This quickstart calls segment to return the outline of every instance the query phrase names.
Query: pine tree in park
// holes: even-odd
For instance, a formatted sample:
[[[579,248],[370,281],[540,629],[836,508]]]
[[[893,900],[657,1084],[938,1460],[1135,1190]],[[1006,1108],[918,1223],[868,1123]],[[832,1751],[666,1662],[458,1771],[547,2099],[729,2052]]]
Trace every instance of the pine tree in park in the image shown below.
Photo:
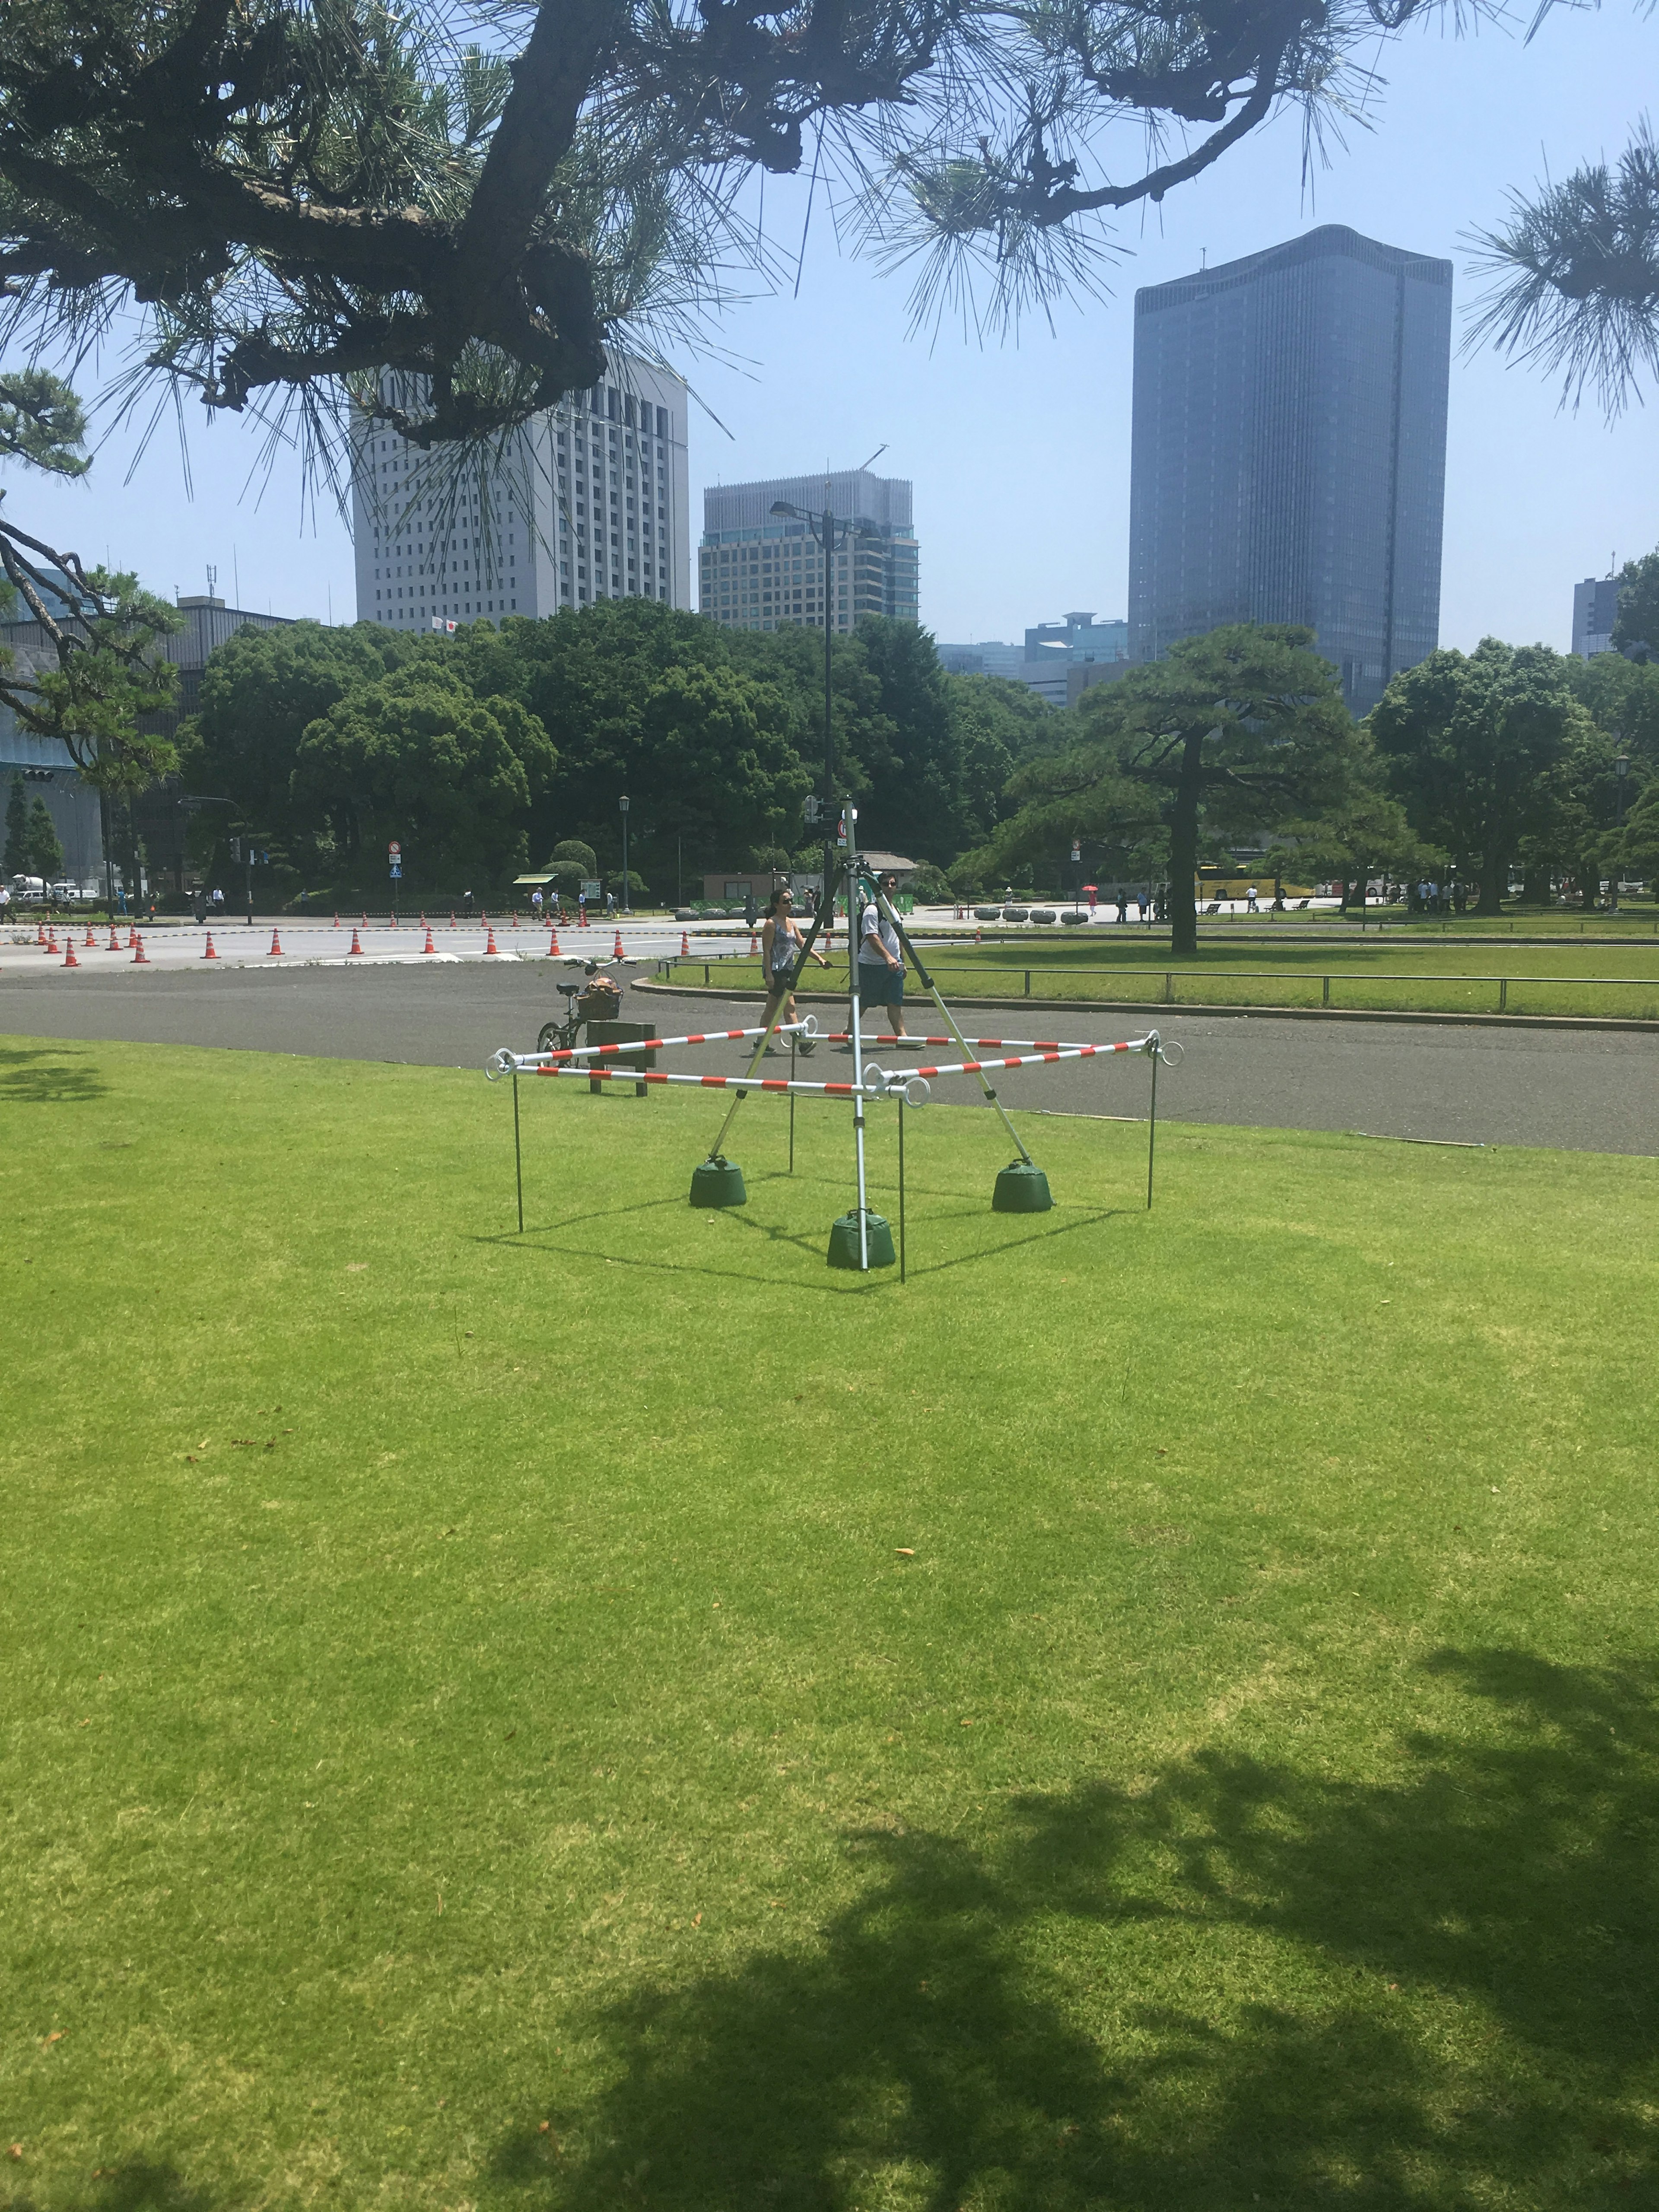
[[[28,872],[28,817],[27,798],[21,776],[14,775],[11,780],[5,813],[3,870],[7,877]]]
[[[49,882],[61,874],[65,855],[52,816],[43,798],[37,794],[29,811],[27,835],[29,871]]]

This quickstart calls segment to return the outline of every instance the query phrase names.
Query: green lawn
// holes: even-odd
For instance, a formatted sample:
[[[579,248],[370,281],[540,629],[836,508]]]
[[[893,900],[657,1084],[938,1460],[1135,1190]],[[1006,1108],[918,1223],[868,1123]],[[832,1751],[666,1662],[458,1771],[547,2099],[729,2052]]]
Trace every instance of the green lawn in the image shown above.
[[[1203,940],[1195,957],[1176,959],[1167,950],[1167,933],[1130,931],[1122,936],[1079,943],[1048,937],[921,950],[945,994],[960,997],[1107,1000],[1154,1003],[1310,1006],[1659,1019],[1659,946],[1577,945],[1443,945],[1435,939],[1408,942],[1355,939],[1350,944],[1266,943],[1223,945]],[[678,964],[688,981],[701,982],[707,965],[711,982],[755,991],[761,976],[758,960],[701,962],[694,957]],[[840,956],[829,977],[813,967],[809,988],[826,988],[836,975],[845,987],[845,930]]]
[[[1144,1128],[1044,1117],[1027,1126],[1060,1203],[1040,1218],[988,1212],[1003,1146],[988,1115],[939,1107],[908,1120],[911,1279],[831,1273],[822,1253],[848,1195],[845,1110],[803,1107],[793,1181],[779,1102],[751,1101],[733,1146],[751,1190],[741,1212],[694,1213],[684,1199],[720,1102],[525,1085],[528,1232],[514,1234],[510,1091],[469,1073],[18,1039],[0,1057],[8,1245],[3,2203],[16,2212],[210,2212],[311,2205],[600,2212],[1085,2212],[1085,2208],[1606,2207],[1659,2204],[1659,1729],[1654,1707],[1652,1324],[1659,1188],[1652,1162],[1182,1127],[1160,1133],[1158,1207],[1143,1211]],[[892,1121],[872,1116],[878,1203],[890,1198]]]

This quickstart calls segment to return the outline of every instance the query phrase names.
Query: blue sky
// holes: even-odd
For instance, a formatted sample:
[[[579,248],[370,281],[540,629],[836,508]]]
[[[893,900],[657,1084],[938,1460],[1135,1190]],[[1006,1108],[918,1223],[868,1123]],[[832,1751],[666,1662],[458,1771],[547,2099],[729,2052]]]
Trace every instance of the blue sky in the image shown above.
[[[1298,124],[1288,115],[1117,234],[1125,252],[1110,297],[1060,308],[1000,346],[909,335],[905,281],[842,255],[819,193],[797,297],[753,298],[729,313],[720,334],[726,358],[681,363],[707,408],[693,407],[690,459],[695,516],[702,484],[856,463],[884,441],[881,471],[914,479],[924,623],[943,639],[1017,637],[1026,624],[1078,607],[1115,617],[1125,611],[1133,295],[1136,288],[1260,249],[1324,222],[1342,222],[1386,242],[1454,260],[1459,331],[1469,295],[1468,230],[1500,219],[1507,188],[1622,149],[1652,71],[1654,32],[1621,3],[1593,14],[1558,6],[1531,44],[1489,28],[1461,39],[1434,23],[1387,48],[1371,115],[1304,185]],[[1441,641],[1468,647],[1485,634],[1567,646],[1573,581],[1659,544],[1659,409],[1637,407],[1609,427],[1591,404],[1571,415],[1538,375],[1485,355],[1453,360]],[[8,471],[8,515],[96,559],[109,554],[161,590],[201,591],[211,562],[222,594],[254,607],[348,621],[354,612],[350,544],[331,508],[312,514],[290,460],[266,477],[255,431],[225,419],[190,428],[190,489],[171,428],[160,430],[128,483],[132,439],[113,433],[82,485],[47,487]],[[796,246],[806,188],[769,186],[766,228]]]

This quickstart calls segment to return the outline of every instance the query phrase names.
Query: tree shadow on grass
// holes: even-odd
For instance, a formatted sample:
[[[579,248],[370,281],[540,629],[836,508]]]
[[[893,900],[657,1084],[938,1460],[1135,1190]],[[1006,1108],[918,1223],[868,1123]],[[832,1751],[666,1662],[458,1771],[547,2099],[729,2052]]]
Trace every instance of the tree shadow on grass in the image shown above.
[[[230,2212],[253,2201],[253,2191],[239,2186],[231,2192],[199,2187],[187,2181],[173,2165],[137,2158],[88,2174],[82,2191],[70,2201],[54,2191],[52,2203],[71,2202],[87,2212]],[[44,2200],[24,2195],[7,2200],[12,2212],[44,2212]]]
[[[1655,2206],[1659,1741],[1651,1671],[1599,1672],[1498,1651],[1440,1655],[1430,1669],[1468,1693],[1451,1734],[1417,1740],[1403,1779],[1358,1784],[1220,1752],[1182,1760],[1133,1794],[1099,1783],[1020,1802],[983,1849],[921,1832],[855,1835],[847,1849],[870,1869],[861,1894],[806,1947],[757,1952],[733,1969],[630,1993],[592,2024],[616,2069],[595,2102],[510,2134],[495,2155],[496,2184],[561,2212],[635,2205],[643,2212],[859,2212],[876,2204],[924,2212],[1082,2212],[1085,2208],[1403,2208]],[[1240,1971],[1261,1974],[1261,2002],[1237,2002]]]
[[[95,1068],[83,1068],[56,1064],[40,1066],[41,1061],[58,1063],[84,1055],[67,1053],[59,1046],[34,1048],[5,1048],[0,1051],[0,1103],[9,1103],[52,1105],[91,1101],[108,1095],[110,1087]]]

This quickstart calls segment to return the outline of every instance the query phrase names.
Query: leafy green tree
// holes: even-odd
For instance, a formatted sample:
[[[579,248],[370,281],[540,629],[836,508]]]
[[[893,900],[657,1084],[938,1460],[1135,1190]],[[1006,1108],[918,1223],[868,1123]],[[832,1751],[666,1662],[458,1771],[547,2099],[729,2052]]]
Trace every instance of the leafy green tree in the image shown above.
[[[1354,779],[1336,805],[1322,818],[1285,823],[1267,855],[1264,868],[1279,880],[1285,875],[1337,879],[1341,884],[1341,909],[1364,906],[1366,884],[1373,876],[1412,878],[1443,866],[1445,855],[1415,836],[1399,802],[1383,793],[1366,770],[1371,764],[1362,754]]]
[[[4,823],[3,871],[7,876],[29,872],[28,860],[29,846],[27,799],[21,775],[13,775],[9,787]]]
[[[1077,710],[1085,737],[1075,750],[1031,763],[1013,786],[1025,801],[999,841],[1017,846],[1028,824],[1054,844],[1056,833],[1097,838],[1132,849],[1147,843],[1160,829],[1167,834],[1172,950],[1190,956],[1197,948],[1195,884],[1202,839],[1236,836],[1334,808],[1349,788],[1356,770],[1356,740],[1334,669],[1312,650],[1312,632],[1295,626],[1239,624],[1181,641],[1163,661],[1138,665],[1116,683],[1091,689]]]
[[[43,798],[37,794],[29,810],[27,836],[27,872],[39,875],[49,881],[61,874],[65,855],[52,815]]]
[[[879,682],[871,667],[859,633],[830,640],[830,682],[838,795],[850,797],[864,808],[879,783],[898,775],[897,733],[883,708]],[[823,634],[804,627],[787,627],[773,633],[734,631],[721,634],[729,661],[743,672],[775,688],[789,704],[794,745],[811,772],[812,791],[819,789],[823,754],[824,653]]]
[[[884,848],[935,863],[947,862],[972,838],[977,823],[966,799],[962,729],[932,635],[915,625],[872,616],[858,623],[855,642],[877,684],[878,709],[891,731],[886,757],[872,780],[861,811],[860,836],[873,848]]]
[[[798,819],[811,780],[793,745],[788,704],[776,686],[756,682],[732,667],[696,664],[665,671],[641,704],[637,787],[648,793],[650,807],[662,818],[694,825],[704,839],[717,837],[738,849],[777,842],[786,827]]]
[[[343,852],[361,869],[393,836],[404,844],[410,878],[431,890],[450,888],[475,872],[490,884],[502,882],[524,863],[526,819],[534,792],[551,781],[557,758],[542,726],[514,699],[475,700],[454,674],[432,659],[420,659],[349,694],[308,728],[301,742],[293,776],[295,800],[328,815]]]
[[[1368,720],[1372,744],[1414,830],[1447,852],[1454,866],[1479,869],[1479,914],[1497,915],[1521,838],[1544,818],[1555,796],[1549,780],[1565,753],[1570,737],[1589,720],[1573,696],[1564,657],[1544,647],[1514,647],[1488,637],[1470,655],[1444,648],[1393,678]]]
[[[1620,873],[1651,886],[1659,882],[1659,779],[1650,782],[1632,808],[1615,847]]]
[[[592,847],[579,840],[566,839],[555,846],[551,858],[554,863],[565,862],[575,866],[586,879],[592,880],[599,875],[599,859]]]
[[[1560,756],[1540,785],[1538,799],[1516,850],[1526,879],[1545,898],[1551,873],[1558,870],[1576,882],[1581,904],[1587,911],[1597,905],[1602,876],[1620,873],[1618,742],[1581,709],[1568,726]]]
[[[1625,562],[1619,577],[1620,590],[1612,639],[1614,647],[1643,643],[1659,654],[1659,550]]]
[[[1638,663],[1614,652],[1600,653],[1587,660],[1571,654],[1564,659],[1568,685],[1597,726],[1630,762],[1629,780],[1632,793],[1659,770],[1659,662]]]
[[[374,624],[334,629],[308,619],[269,630],[246,625],[211,654],[204,670],[189,764],[191,779],[204,791],[234,799],[243,820],[261,836],[301,839],[322,827],[313,799],[303,811],[296,805],[292,787],[301,745],[307,730],[351,693],[376,682],[410,658],[407,640]]]

